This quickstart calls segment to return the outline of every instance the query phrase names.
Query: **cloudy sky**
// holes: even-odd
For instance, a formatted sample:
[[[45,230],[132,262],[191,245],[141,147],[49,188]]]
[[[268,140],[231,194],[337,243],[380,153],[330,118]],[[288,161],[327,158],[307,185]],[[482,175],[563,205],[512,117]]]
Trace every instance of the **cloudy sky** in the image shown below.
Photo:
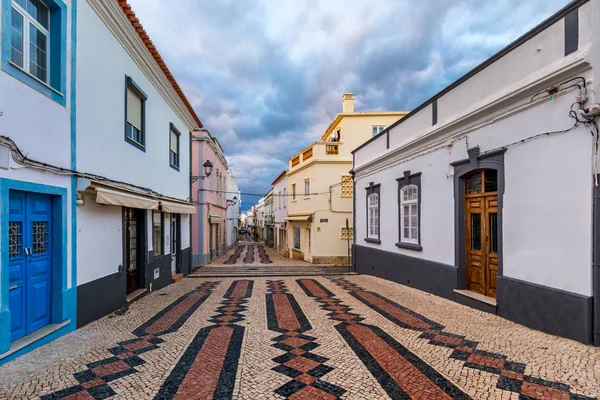
[[[356,111],[387,110],[411,110],[469,70],[567,4],[568,0],[206,0],[128,0],[208,130],[219,139],[243,193],[262,194],[267,192],[273,179],[286,168],[288,158],[311,142],[317,141],[336,114],[341,111],[341,95],[345,92],[356,93]],[[245,211],[259,199],[246,194],[243,198]]]

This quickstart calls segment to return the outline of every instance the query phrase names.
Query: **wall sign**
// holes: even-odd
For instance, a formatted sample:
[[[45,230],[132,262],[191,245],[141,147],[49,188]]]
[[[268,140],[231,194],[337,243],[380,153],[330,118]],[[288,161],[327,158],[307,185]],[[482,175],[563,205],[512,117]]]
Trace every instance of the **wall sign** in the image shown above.
[[[328,223],[328,219],[320,219],[320,222],[323,223]]]
[[[154,271],[154,280],[158,279],[160,274],[160,270],[159,268],[155,268]]]

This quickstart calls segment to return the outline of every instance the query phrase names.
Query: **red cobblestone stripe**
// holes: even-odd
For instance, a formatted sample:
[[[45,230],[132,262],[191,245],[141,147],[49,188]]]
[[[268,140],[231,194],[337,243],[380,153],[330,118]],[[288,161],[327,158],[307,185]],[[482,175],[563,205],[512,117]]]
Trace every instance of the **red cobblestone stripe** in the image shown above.
[[[593,400],[588,397],[570,392],[569,386],[561,383],[549,381],[524,375],[526,364],[509,361],[505,355],[478,350],[478,342],[468,340],[463,336],[446,332],[442,332],[445,327],[376,293],[368,291],[343,278],[331,279],[335,284],[349,292],[352,296],[400,327],[424,332],[418,337],[430,340],[429,344],[455,349],[449,357],[465,361],[465,367],[476,369],[499,375],[497,388],[518,393],[521,400],[534,399],[543,400],[566,399]]]
[[[165,341],[158,336],[178,330],[192,314],[210,295],[219,282],[204,282],[194,290],[187,293],[169,305],[132,332],[137,338],[121,342],[117,346],[107,350],[115,356],[94,362],[86,365],[87,369],[73,375],[80,384],[41,397],[42,400],[61,399],[69,399],[98,400],[108,398],[117,395],[108,383],[117,379],[136,373],[135,367],[145,363],[138,355],[155,349]]]
[[[296,281],[308,296],[312,297],[321,304],[321,308],[330,312],[330,318],[341,322],[335,328],[392,399],[470,399],[470,397],[426,363],[378,327],[362,323],[363,318],[356,314],[330,291],[314,279],[300,279]]]
[[[309,400],[324,399],[338,399],[346,390],[319,379],[334,369],[324,364],[329,359],[311,352],[319,346],[315,337],[309,336],[303,333],[313,329],[293,295],[289,293],[284,282],[280,280],[267,281],[268,292],[266,296],[267,320],[269,330],[282,334],[273,339],[273,346],[286,352],[272,360],[280,365],[272,369],[293,379],[276,389],[275,393],[287,399]]]
[[[177,364],[161,387],[154,399],[231,399],[237,371],[245,328],[235,323],[243,321],[246,317],[241,313],[247,309],[246,305],[253,292],[253,281],[247,280],[237,280],[232,283],[226,292],[223,300],[213,316],[209,320],[215,324],[201,329],[192,341]]]

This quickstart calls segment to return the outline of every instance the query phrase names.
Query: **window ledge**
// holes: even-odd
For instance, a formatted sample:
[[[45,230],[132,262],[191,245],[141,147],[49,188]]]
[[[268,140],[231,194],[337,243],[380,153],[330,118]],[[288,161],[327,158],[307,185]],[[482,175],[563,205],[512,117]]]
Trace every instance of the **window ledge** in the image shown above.
[[[310,197],[304,197],[304,200],[309,200],[312,198]]]
[[[365,238],[364,240],[369,243],[380,244],[381,244],[381,240],[372,238]]]
[[[125,141],[131,145],[135,147],[144,152],[146,152],[146,150],[145,145],[142,144],[126,136],[125,137]]]
[[[64,95],[59,91],[54,88],[47,83],[41,80],[13,62],[9,60],[8,63],[10,65],[34,80],[43,85],[50,90],[54,92],[62,97],[64,97]]]
[[[179,172],[180,170],[179,166],[178,166],[171,164],[170,163],[170,167],[175,170]]]
[[[292,204],[293,203],[297,202],[297,200],[291,200]]]
[[[421,245],[412,243],[399,242],[395,244],[397,246],[395,247],[401,248],[419,251],[422,251],[423,249]]]

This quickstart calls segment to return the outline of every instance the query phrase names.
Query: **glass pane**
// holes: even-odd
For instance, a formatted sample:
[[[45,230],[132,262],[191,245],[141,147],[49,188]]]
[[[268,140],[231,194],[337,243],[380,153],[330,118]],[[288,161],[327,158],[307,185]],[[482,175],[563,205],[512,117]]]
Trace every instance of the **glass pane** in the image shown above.
[[[11,50],[11,61],[18,65],[18,66],[23,67],[23,17],[19,13],[12,9],[11,22],[12,27]]]
[[[178,143],[179,137],[175,132],[171,131],[170,139],[171,137],[170,144],[170,150],[176,153],[177,153],[178,149]]]
[[[482,181],[481,172],[479,171],[465,178],[465,190],[466,194],[477,193],[481,193],[482,191]]]
[[[481,250],[481,214],[471,214],[470,223],[471,246],[471,250]]]
[[[498,234],[497,229],[498,231],[497,222],[497,213],[491,213],[489,214],[490,226],[490,252],[495,253],[499,252],[498,251]]]
[[[404,238],[408,239],[409,237],[409,229],[406,225],[404,228]]]
[[[27,7],[27,12],[35,19],[45,28],[48,29],[49,27],[49,13],[48,9],[41,1],[37,0],[28,0]]]
[[[484,187],[486,193],[493,192],[497,192],[498,181],[497,176],[497,170],[485,170],[484,173],[485,179],[485,183]]]
[[[47,37],[34,26],[30,24],[30,73],[45,83],[47,79]]]
[[[416,228],[411,228],[411,239],[417,240],[416,239],[418,238],[418,229]]]
[[[48,240],[49,236],[48,227],[48,222],[33,222],[32,227],[32,254],[42,254],[48,252]]]
[[[27,0],[12,0],[21,6],[22,8],[26,10],[27,2]]]
[[[20,257],[22,253],[22,222],[9,222],[9,258]]]

